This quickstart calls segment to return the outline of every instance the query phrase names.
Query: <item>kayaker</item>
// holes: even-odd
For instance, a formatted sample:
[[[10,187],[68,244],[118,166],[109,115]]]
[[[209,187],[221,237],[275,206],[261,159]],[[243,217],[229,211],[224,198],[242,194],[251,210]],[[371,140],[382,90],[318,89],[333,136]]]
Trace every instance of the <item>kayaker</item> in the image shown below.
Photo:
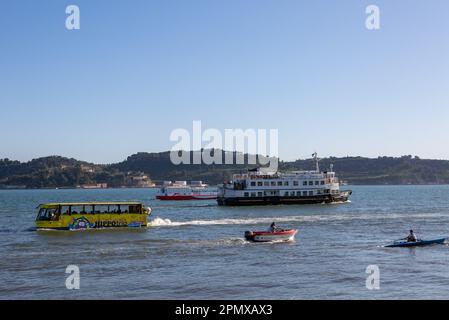
[[[410,231],[409,235],[404,239],[408,241],[406,242],[416,242],[418,240],[413,230],[410,230]]]

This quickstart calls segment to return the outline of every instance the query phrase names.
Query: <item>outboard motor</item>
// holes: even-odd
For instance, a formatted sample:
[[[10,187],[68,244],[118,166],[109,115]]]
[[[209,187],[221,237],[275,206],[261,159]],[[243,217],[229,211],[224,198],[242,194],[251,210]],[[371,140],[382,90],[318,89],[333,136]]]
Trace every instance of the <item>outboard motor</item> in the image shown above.
[[[253,240],[254,235],[252,231],[245,231],[245,235],[244,233],[246,239],[251,241],[252,240]]]

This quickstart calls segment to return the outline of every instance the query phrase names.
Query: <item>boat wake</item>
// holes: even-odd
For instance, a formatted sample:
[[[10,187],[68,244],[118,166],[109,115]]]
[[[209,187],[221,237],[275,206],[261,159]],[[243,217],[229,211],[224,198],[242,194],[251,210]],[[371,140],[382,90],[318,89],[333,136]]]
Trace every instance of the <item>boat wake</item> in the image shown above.
[[[200,220],[178,221],[173,221],[159,217],[157,217],[148,223],[148,227],[171,227],[194,226],[228,225],[246,225],[269,224],[272,222],[280,223],[293,222],[323,222],[334,221],[357,220],[371,220],[388,219],[421,218],[433,218],[440,217],[444,214],[409,214],[405,215],[391,214],[359,214],[321,215],[297,216],[269,217],[241,218],[230,218],[211,220]]]

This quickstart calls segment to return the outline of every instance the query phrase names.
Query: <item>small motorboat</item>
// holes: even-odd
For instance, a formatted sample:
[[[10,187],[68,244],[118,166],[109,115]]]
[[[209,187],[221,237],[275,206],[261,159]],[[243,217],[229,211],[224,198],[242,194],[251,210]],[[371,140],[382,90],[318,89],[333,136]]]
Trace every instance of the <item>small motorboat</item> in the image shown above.
[[[273,232],[269,231],[246,231],[245,236],[246,240],[256,242],[283,242],[290,241],[294,240],[294,238],[298,230],[294,229],[280,229]]]
[[[408,247],[423,246],[437,244],[443,244],[447,242],[448,238],[438,238],[440,239],[427,240],[423,240],[419,239],[418,241],[412,242],[408,242],[404,240],[401,240],[393,242],[393,244],[387,245],[384,247]]]

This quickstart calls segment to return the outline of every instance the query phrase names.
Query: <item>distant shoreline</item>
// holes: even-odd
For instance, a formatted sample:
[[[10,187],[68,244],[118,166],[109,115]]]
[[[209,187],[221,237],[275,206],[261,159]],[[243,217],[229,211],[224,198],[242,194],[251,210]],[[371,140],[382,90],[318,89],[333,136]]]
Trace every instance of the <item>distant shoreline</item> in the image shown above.
[[[35,159],[26,163],[4,159],[0,159],[0,189],[44,189],[86,187],[120,188],[127,186],[140,188],[161,184],[164,180],[178,181],[183,180],[202,181],[210,185],[216,185],[232,178],[233,174],[250,170],[264,165],[258,164],[248,164],[250,155],[244,154],[244,164],[232,164],[211,165],[203,164],[193,165],[172,163],[169,151],[160,153],[139,153],[129,156],[124,162],[107,165],[98,165],[57,156]],[[332,157],[320,159],[319,165],[322,171],[326,171],[332,167],[341,181],[345,181],[352,185],[440,185],[449,184],[449,160],[429,160],[411,156],[403,156],[398,158],[388,157],[369,158],[355,157],[344,157],[340,158]],[[316,170],[313,159],[305,159],[288,162],[280,161],[278,172],[303,171]],[[222,159],[224,164],[226,159]]]
[[[17,188],[12,187],[4,188],[0,187],[0,190],[108,190],[117,189],[115,190],[124,189],[156,189],[160,188],[156,186],[152,187],[137,187],[127,186],[125,187],[118,187],[98,188],[88,188],[68,187],[57,187],[37,188],[25,188],[15,187]]]
[[[129,186],[131,187],[119,187],[97,188],[87,188],[67,187],[45,188],[0,188],[0,191],[7,191],[12,190],[10,191],[25,190],[29,191],[32,190],[89,190],[87,191],[94,190],[110,190],[133,189],[159,189],[159,186],[149,187],[135,187]],[[449,183],[444,183],[440,184],[350,184],[341,186],[342,191],[343,190],[350,187],[389,187],[412,186],[449,186]],[[215,185],[211,187],[216,187]]]

